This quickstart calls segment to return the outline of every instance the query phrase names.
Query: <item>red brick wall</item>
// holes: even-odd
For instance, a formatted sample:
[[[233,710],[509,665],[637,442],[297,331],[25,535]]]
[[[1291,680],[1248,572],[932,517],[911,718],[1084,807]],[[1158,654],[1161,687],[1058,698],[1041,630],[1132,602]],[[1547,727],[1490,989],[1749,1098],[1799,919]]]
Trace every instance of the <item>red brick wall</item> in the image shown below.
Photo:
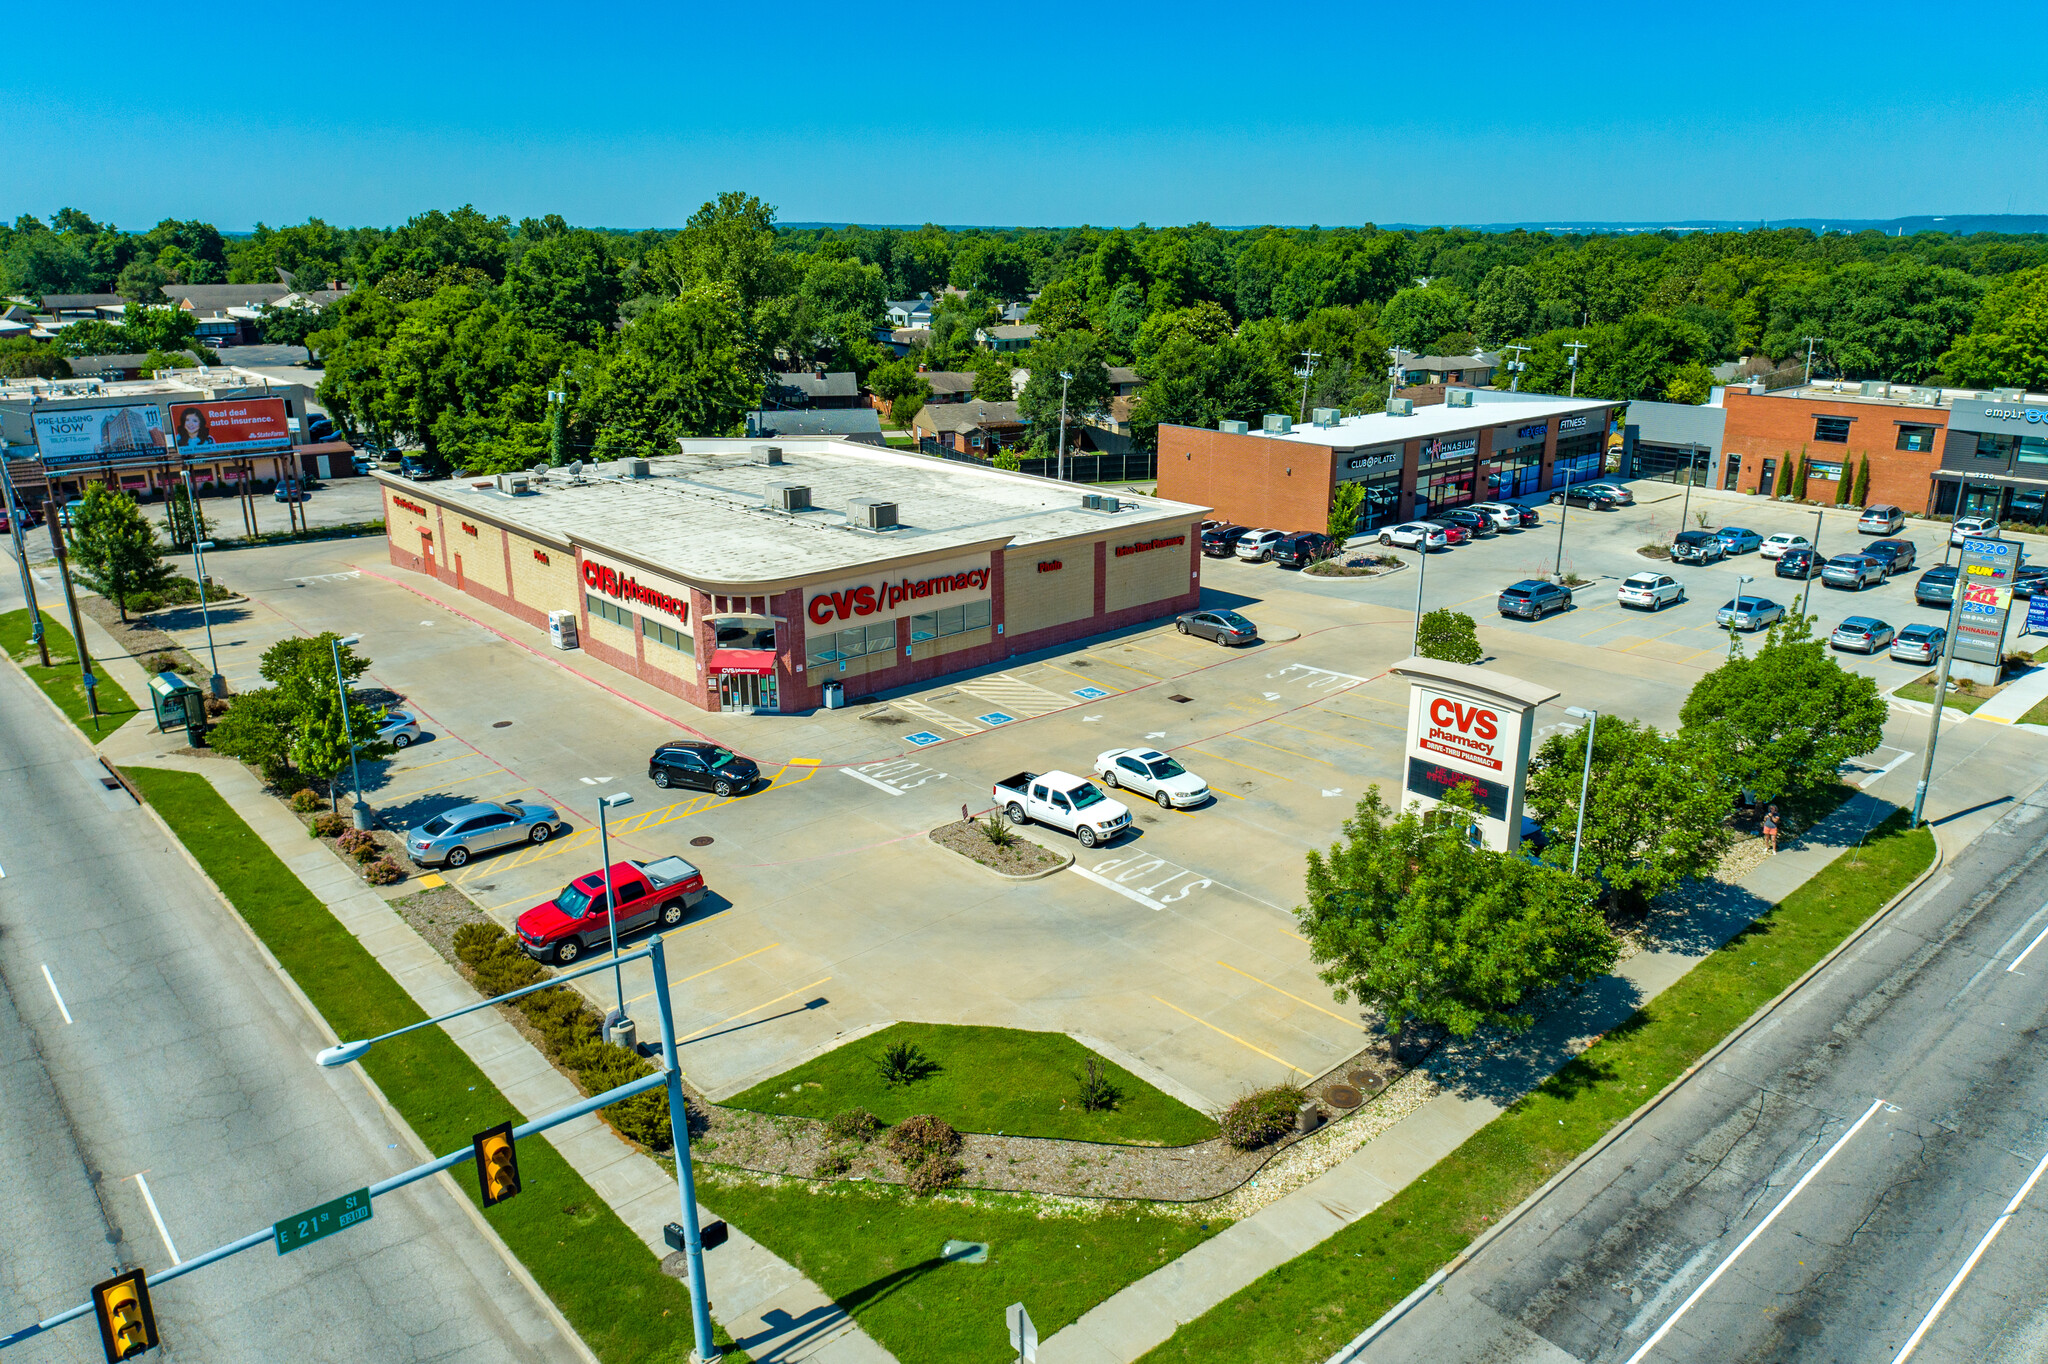
[[[1796,464],[1803,450],[1808,460],[1841,461],[1848,479],[1867,454],[1871,466],[1866,504],[1895,504],[1911,512],[1926,511],[1932,490],[1931,476],[1939,465],[1948,414],[1945,409],[1810,397],[1754,396],[1745,389],[1730,388],[1725,395],[1724,459],[1740,459],[1739,491],[1756,492],[1764,458]],[[1900,421],[1938,427],[1932,449],[1920,452],[1895,449]],[[1815,442],[1813,436],[1816,415],[1853,417],[1847,444]],[[1839,486],[1834,481],[1814,479],[1802,496],[1833,502]]]
[[[1332,486],[1332,447],[1194,428],[1163,426],[1159,429],[1157,496],[1214,508],[1217,517],[1253,528],[1272,528],[1285,531],[1322,530],[1326,526]]]

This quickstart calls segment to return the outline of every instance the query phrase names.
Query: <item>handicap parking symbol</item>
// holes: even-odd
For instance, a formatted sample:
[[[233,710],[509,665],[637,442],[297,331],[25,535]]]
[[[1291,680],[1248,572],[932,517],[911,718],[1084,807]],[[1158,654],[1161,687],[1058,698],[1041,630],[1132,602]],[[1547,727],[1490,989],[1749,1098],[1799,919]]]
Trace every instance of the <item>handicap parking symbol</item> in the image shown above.
[[[922,731],[905,736],[907,741],[920,747],[940,742],[942,737],[929,731]]]
[[[1104,689],[1093,686],[1089,686],[1079,689],[1075,689],[1072,694],[1084,700],[1098,699],[1111,694]]]
[[[1000,712],[992,712],[975,717],[979,722],[992,726],[1013,722],[1016,717]]]

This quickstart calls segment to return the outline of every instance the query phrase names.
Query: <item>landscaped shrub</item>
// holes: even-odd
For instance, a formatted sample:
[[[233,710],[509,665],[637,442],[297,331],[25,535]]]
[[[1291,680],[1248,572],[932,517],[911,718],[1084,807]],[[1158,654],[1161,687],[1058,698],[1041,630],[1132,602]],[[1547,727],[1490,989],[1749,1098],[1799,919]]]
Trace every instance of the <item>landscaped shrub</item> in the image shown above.
[[[515,946],[508,935],[491,951],[472,965],[478,989],[487,996],[495,996],[539,982],[547,976],[544,969]]]
[[[905,1188],[917,1196],[930,1196],[940,1191],[958,1179],[964,1171],[962,1164],[949,1155],[935,1153],[921,1159],[909,1168],[906,1174]]]
[[[302,788],[291,796],[289,802],[290,808],[301,813],[311,813],[318,810],[325,802],[322,796],[310,788]]]
[[[310,825],[310,834],[314,837],[336,837],[349,827],[349,819],[335,812],[324,812],[315,816]]]
[[[453,949],[459,961],[472,966],[480,956],[489,950],[492,944],[509,939],[509,934],[497,924],[486,921],[466,923],[456,930],[452,940]]]
[[[835,1140],[865,1143],[871,1140],[881,1127],[879,1120],[871,1113],[861,1108],[853,1108],[834,1115],[826,1124],[827,1133]]]
[[[655,1067],[628,1049],[606,1041],[593,1040],[562,1056],[561,1062],[576,1073],[584,1089],[596,1094],[653,1073]],[[611,1125],[625,1137],[657,1150],[667,1150],[672,1143],[666,1088],[658,1087],[602,1109]]]
[[[1275,1140],[1295,1128],[1300,1105],[1308,1100],[1306,1091],[1294,1085],[1280,1085],[1245,1094],[1228,1106],[1218,1118],[1221,1134],[1226,1141],[1239,1149],[1250,1150]]]
[[[914,1043],[900,1042],[887,1047],[877,1059],[877,1069],[886,1083],[895,1086],[908,1085],[937,1072],[938,1068]]]
[[[343,831],[336,839],[337,850],[354,857],[360,862],[369,860],[376,855],[378,847],[377,840],[369,831],[351,828]]]
[[[814,1173],[821,1178],[832,1178],[846,1173],[852,1164],[850,1158],[844,1150],[835,1149],[826,1153],[817,1160]]]
[[[404,868],[393,859],[387,856],[382,858],[365,868],[365,879],[373,885],[384,885],[395,884],[404,879],[406,874]]]
[[[908,1165],[933,1156],[951,1155],[960,1148],[962,1140],[960,1135],[951,1125],[932,1115],[919,1114],[908,1117],[891,1129],[888,1139],[889,1148]]]
[[[1109,1078],[1097,1060],[1090,1058],[1085,1064],[1085,1070],[1074,1075],[1078,1085],[1077,1101],[1085,1111],[1098,1112],[1114,1110],[1123,1097],[1122,1093]]]
[[[177,671],[179,666],[177,658],[172,654],[166,651],[151,656],[145,663],[146,669],[153,674]],[[129,599],[129,604],[132,609],[150,609],[137,606],[139,598],[132,595]]]

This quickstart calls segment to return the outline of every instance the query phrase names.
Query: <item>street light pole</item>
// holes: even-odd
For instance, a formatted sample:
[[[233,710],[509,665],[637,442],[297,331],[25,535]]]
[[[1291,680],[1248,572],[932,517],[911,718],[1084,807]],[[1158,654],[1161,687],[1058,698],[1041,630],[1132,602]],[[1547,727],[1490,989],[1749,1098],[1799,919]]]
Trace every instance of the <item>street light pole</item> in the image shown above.
[[[1062,382],[1061,420],[1058,461],[1058,480],[1066,481],[1065,447],[1067,422],[1067,398],[1072,375],[1070,371],[1059,371]]]
[[[1810,337],[1802,338],[1807,342],[1808,348],[1803,374],[1803,383],[1810,383],[1812,368],[1813,346],[1822,338]]]
[[[1689,521],[1689,504],[1690,492],[1695,479],[1701,450],[1699,446],[1695,445],[1690,448],[1685,494],[1682,505],[1680,531],[1684,530]]]
[[[604,891],[606,899],[611,951],[614,962],[615,989],[617,1004],[614,1021],[625,1018],[623,994],[622,973],[618,965],[618,941],[615,898],[613,892],[612,864],[609,855],[608,832],[606,817],[608,810],[634,804],[634,797],[629,793],[620,792],[602,797],[599,802],[599,822],[602,858],[604,865]]]
[[[1813,577],[1822,567],[1822,558],[1819,553],[1819,540],[1823,523],[1823,513],[1816,510],[1816,528],[1811,550],[1813,561],[1809,568],[1809,572],[1803,583],[1800,601],[1800,615],[1805,616]]]
[[[51,664],[39,606],[26,560],[26,538],[22,520],[21,504],[15,493],[4,455],[0,455],[0,490],[4,490],[10,533],[13,540],[26,605],[30,616],[32,637],[39,649],[41,665],[47,668]]]
[[[676,1038],[672,1017],[662,937],[658,932],[650,941],[657,1004],[675,1158],[696,1348],[696,1364],[714,1364],[720,1357],[714,1345],[708,1307],[708,1288],[703,1265],[703,1246],[698,1218],[687,1108],[681,1087]]]
[[[1964,593],[1961,570],[1952,589],[1950,610],[1947,622],[1922,770],[1917,783],[1908,829],[1919,827],[1926,795],[1929,788],[1952,661],[1960,611]]]
[[[365,831],[373,827],[372,813],[363,800],[359,767],[349,714],[349,696],[347,684],[342,672],[339,649],[344,646],[352,646],[359,642],[360,636],[353,635],[339,638],[329,636],[340,699],[345,738],[348,743],[354,790],[353,823],[355,828]]]
[[[1577,819],[1571,872],[1577,876],[1579,864],[1587,798],[1589,789],[1590,767],[1598,715],[1597,710],[1574,707],[1567,707],[1567,714],[1587,720],[1585,757],[1582,769],[1582,782]]]
[[[1554,572],[1557,576],[1562,576],[1562,555],[1564,544],[1566,523],[1568,516],[1571,482],[1568,469],[1565,473],[1565,484],[1559,501],[1560,513],[1559,535]]]
[[[219,671],[214,639],[211,629],[202,551],[213,548],[213,542],[202,540],[200,532],[201,522],[192,485],[189,464],[183,471],[188,503],[189,523],[195,567],[195,581],[198,587],[202,616],[208,643],[211,672],[209,683],[209,693],[217,699],[226,696],[225,680]]]
[[[1589,347],[1587,343],[1575,343],[1566,343],[1565,348],[1572,352],[1568,360],[1568,364],[1571,372],[1571,380],[1569,396],[1575,398],[1577,373],[1580,361],[1580,352]]]
[[[1414,626],[1411,636],[1411,656],[1416,655],[1419,642],[1419,626],[1423,611],[1423,591],[1426,580],[1426,566],[1429,549],[1429,532],[1426,528],[1421,534],[1417,545],[1418,555],[1418,584],[1414,617]]]

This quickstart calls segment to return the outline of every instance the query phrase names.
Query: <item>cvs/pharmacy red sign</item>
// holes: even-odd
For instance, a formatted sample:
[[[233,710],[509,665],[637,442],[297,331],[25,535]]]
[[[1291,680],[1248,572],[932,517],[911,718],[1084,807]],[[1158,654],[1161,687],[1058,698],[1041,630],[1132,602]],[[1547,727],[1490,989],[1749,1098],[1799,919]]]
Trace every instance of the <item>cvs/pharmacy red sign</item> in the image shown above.
[[[1504,731],[1510,728],[1495,707],[1443,694],[1430,694],[1423,698],[1421,725],[1415,739],[1418,754],[1446,756],[1494,773],[1505,772]]]

